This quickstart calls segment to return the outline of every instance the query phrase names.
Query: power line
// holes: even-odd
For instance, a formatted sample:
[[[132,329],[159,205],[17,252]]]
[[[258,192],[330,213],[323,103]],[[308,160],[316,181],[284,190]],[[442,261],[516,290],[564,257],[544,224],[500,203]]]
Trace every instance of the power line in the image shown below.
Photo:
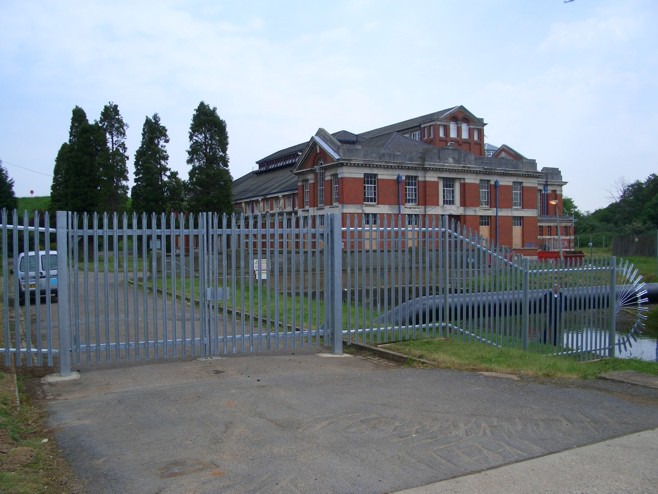
[[[35,173],[46,176],[52,178],[52,175],[25,167],[0,159],[0,165],[5,165],[5,164],[18,168]]]

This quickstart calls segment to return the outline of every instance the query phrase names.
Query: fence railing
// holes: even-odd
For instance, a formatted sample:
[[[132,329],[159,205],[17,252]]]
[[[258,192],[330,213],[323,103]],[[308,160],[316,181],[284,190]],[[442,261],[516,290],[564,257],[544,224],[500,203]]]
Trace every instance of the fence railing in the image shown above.
[[[59,365],[63,375],[74,366],[106,365],[125,360],[171,359],[327,345],[340,354],[344,344],[374,344],[412,338],[447,337],[550,354],[577,354],[583,359],[615,355],[615,344],[627,343],[639,330],[644,309],[643,283],[631,266],[611,258],[588,258],[580,264],[558,262],[542,263],[518,256],[445,217],[436,216],[271,214],[267,215],[82,215],[58,212],[55,227],[45,227],[53,220],[47,215],[30,218],[2,212],[2,319],[4,323],[2,349],[5,365]],[[58,251],[57,303],[49,297],[29,297],[19,305],[17,277],[11,274],[20,253],[43,249]]]

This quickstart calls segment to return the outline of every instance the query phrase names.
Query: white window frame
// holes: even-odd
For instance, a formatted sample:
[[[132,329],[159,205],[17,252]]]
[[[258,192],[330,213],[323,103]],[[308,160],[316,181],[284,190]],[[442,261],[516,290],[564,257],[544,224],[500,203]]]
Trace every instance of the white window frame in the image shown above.
[[[491,202],[490,193],[490,188],[491,184],[490,180],[481,179],[479,183],[480,195],[480,207],[490,207]]]
[[[458,137],[457,133],[459,132],[457,130],[458,126],[457,121],[451,121],[450,124],[450,130],[449,134],[450,138],[456,138]]]
[[[445,125],[439,125],[439,137],[444,138],[446,137],[446,130]]]
[[[407,214],[406,217],[406,222],[407,226],[412,227],[420,227],[420,214]]]
[[[365,226],[377,226],[377,213],[364,213],[363,220],[364,227]]]
[[[461,125],[461,139],[464,140],[468,140],[469,138],[469,123],[467,122],[462,122]]]
[[[303,203],[305,208],[308,208],[310,204],[310,196],[309,192],[310,188],[309,180],[305,179],[303,182]]]
[[[338,174],[334,174],[331,176],[332,190],[332,204],[336,206],[339,202],[339,183]]]
[[[364,204],[377,204],[377,174],[367,173],[364,176]]]
[[[412,139],[416,141],[420,141],[421,139],[421,133],[418,129],[418,131],[415,131],[411,132],[410,137]]]
[[[479,219],[479,226],[483,227],[487,227],[491,225],[491,217],[489,216],[480,216]]]
[[[522,208],[522,198],[523,182],[513,181],[512,204],[513,208]]]
[[[455,182],[455,178],[442,178],[442,205],[456,205]]]
[[[523,217],[521,216],[513,216],[513,227],[522,227],[523,225]]]
[[[317,172],[317,193],[318,207],[324,207],[325,199],[325,181],[324,179],[325,173],[322,169]]]
[[[474,128],[473,131],[473,140],[476,141],[480,141],[480,129],[476,128]]]
[[[418,205],[418,176],[405,176],[405,204],[412,205]]]

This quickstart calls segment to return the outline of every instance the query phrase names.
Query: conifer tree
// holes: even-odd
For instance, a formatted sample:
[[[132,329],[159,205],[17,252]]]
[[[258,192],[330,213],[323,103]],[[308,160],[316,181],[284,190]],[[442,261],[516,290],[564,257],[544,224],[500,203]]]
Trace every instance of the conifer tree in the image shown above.
[[[141,144],[135,154],[135,170],[134,185],[131,192],[133,211],[140,213],[159,213],[171,210],[167,200],[167,182],[171,172],[168,166],[169,157],[165,147],[169,140],[166,127],[161,124],[159,115],[155,113],[152,118],[146,117],[143,127]]]
[[[196,109],[192,119],[189,134],[190,145],[187,162],[191,167],[187,187],[188,208],[191,213],[212,212],[229,213],[233,211],[232,200],[232,179],[228,168],[229,160],[227,152],[228,144],[228,135],[225,121],[218,116],[216,107],[212,108],[202,101]]]
[[[110,101],[103,109],[98,123],[103,131],[106,142],[107,150],[99,159],[99,211],[120,212],[126,209],[128,198],[128,158],[126,142],[126,130],[128,125],[124,122],[117,105]]]
[[[0,210],[4,209],[13,210],[17,208],[17,200],[13,188],[14,180],[10,178],[6,169],[3,165],[0,159]]]

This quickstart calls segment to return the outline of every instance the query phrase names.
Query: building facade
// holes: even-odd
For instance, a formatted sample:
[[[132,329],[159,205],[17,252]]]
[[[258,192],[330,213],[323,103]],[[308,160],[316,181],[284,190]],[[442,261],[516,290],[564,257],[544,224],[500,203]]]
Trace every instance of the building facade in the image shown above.
[[[562,189],[565,183],[558,168],[538,168],[535,160],[525,158],[509,146],[493,147],[484,143],[484,122],[461,105],[359,134],[343,131],[331,134],[322,128],[307,142],[277,152],[259,161],[259,169],[234,181],[235,209],[248,214],[296,211],[312,215],[335,211],[361,225],[372,225],[386,215],[400,219],[410,228],[427,224],[431,218],[445,215],[494,242],[510,247],[520,254],[533,256],[540,250],[556,248],[558,242],[567,251],[573,242],[573,223],[562,217]]]

